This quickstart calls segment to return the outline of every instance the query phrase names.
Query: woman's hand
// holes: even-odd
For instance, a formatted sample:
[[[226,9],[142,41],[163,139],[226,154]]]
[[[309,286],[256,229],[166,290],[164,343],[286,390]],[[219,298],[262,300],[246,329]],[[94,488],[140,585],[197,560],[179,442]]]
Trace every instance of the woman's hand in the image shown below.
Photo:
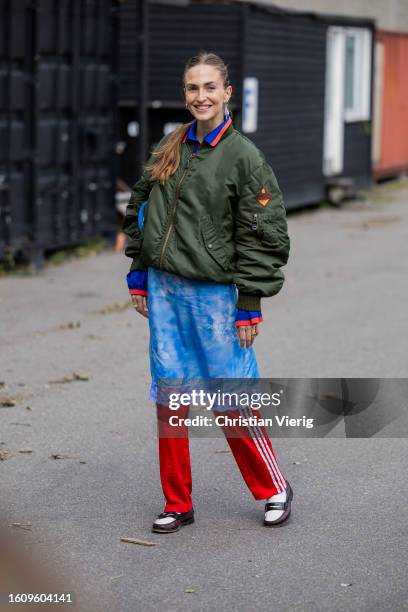
[[[148,307],[147,296],[139,295],[131,295],[132,303],[136,311],[143,316],[143,317],[148,318]]]
[[[237,333],[240,343],[241,348],[245,347],[248,349],[254,342],[256,337],[259,333],[258,328],[258,324],[253,325],[242,325],[237,327]]]

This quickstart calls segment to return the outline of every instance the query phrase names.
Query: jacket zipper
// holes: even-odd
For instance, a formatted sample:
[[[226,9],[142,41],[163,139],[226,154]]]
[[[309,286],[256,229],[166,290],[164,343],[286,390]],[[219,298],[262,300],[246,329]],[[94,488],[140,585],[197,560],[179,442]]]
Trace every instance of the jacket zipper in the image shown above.
[[[256,231],[258,227],[257,214],[258,213],[254,213],[253,216],[252,230],[255,231]]]
[[[161,268],[170,236],[172,230],[174,226],[175,216],[181,186],[183,182],[188,171],[190,162],[194,154],[191,152],[186,162],[186,166],[180,179],[177,185],[176,190],[175,202],[172,211],[170,224],[166,233],[159,261],[159,268]]]

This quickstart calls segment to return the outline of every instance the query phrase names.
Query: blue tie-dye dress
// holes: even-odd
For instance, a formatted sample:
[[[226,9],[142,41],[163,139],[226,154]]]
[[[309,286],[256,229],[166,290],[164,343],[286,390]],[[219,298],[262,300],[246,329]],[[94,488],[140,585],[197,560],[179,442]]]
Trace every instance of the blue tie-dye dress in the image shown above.
[[[149,399],[157,401],[157,382],[163,379],[176,379],[187,383],[189,379],[221,378],[258,378],[259,374],[257,362],[253,348],[241,348],[236,329],[235,320],[237,293],[235,285],[187,279],[155,268],[148,268],[148,300],[150,335],[150,360],[152,380]]]

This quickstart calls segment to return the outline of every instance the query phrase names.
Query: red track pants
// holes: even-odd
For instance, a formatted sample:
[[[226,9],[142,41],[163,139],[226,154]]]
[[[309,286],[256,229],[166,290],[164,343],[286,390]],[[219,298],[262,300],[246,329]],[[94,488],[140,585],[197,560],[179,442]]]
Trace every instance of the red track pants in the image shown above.
[[[235,425],[222,427],[225,436],[243,477],[255,499],[262,500],[281,492],[285,490],[286,482],[279,468],[270,440],[264,427],[259,425],[249,426]],[[189,447],[188,428],[185,424],[175,426],[169,424],[168,418],[175,415],[175,411],[165,406],[157,404],[159,451],[160,474],[163,492],[166,500],[165,511],[188,512],[192,507],[192,480]],[[251,408],[234,412],[235,416],[241,415],[245,418],[258,416],[251,412]],[[181,419],[188,417],[189,406],[182,406],[177,411],[177,416]]]

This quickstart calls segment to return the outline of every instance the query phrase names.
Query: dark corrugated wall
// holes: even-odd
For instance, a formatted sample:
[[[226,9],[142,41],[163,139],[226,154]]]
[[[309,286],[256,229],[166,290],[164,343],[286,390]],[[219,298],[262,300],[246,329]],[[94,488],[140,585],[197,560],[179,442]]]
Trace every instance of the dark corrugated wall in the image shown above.
[[[372,183],[371,156],[371,121],[369,122],[357,122],[345,123],[344,144],[344,164],[342,176],[346,177],[350,177],[354,180],[356,188],[368,187]]]
[[[236,5],[193,5],[187,8],[158,5],[151,5],[150,71],[149,100],[160,100],[165,104],[177,102],[184,107],[182,87],[182,74],[186,60],[201,49],[219,54],[230,67],[230,79],[236,86],[233,102],[240,105],[241,89],[240,85],[241,73],[241,54],[240,45],[241,23],[241,7]]]
[[[246,40],[245,74],[259,78],[259,101],[258,132],[248,135],[263,152],[276,173],[287,207],[318,201],[324,197],[325,190],[322,172],[325,77],[325,62],[326,26],[321,22],[303,17],[279,16],[251,9],[249,13]]]
[[[31,223],[32,212],[29,206],[29,184],[28,180],[30,167],[28,155],[29,149],[30,101],[29,92],[30,86],[26,79],[29,68],[30,34],[31,30],[24,0],[13,0],[13,3],[2,1],[0,5],[0,256],[8,244],[20,245],[28,234]]]
[[[114,149],[110,55],[113,50],[111,2],[107,0],[68,1],[40,0],[37,25],[37,52],[40,58],[37,68],[39,86],[36,98],[37,200],[38,206],[37,229],[42,244],[50,248],[73,243],[99,234],[114,218],[112,160]]]
[[[112,60],[116,57],[115,4],[110,0],[38,0],[30,2],[2,2],[4,28],[12,31],[1,52],[1,63],[8,107],[2,116],[9,138],[0,163],[5,164],[1,209],[8,211],[8,218],[3,214],[3,246],[30,248],[38,255],[46,250],[74,244],[86,239],[114,231],[115,219],[114,191],[115,183],[115,153],[116,131],[114,120],[116,100]],[[19,198],[13,198],[15,176],[20,181]],[[26,191],[21,195],[21,184]]]
[[[241,6],[211,5],[194,5],[187,7],[169,6],[149,3],[149,19],[150,23],[149,40],[149,102],[160,100],[165,105],[176,105],[183,106],[182,83],[182,74],[186,60],[201,49],[214,52],[221,56],[227,63],[231,64],[231,79],[238,84],[240,79],[241,58],[240,51],[240,22]],[[138,48],[140,32],[140,3],[136,0],[124,0],[120,6],[120,38],[119,55],[120,77],[120,104],[138,103],[138,81],[139,67]],[[239,103],[240,97],[240,87],[234,102]]]
[[[140,31],[141,5],[140,0],[123,0],[119,6],[119,50],[118,54],[119,66],[119,99],[120,103],[130,103],[137,104],[140,73],[139,42]]]

